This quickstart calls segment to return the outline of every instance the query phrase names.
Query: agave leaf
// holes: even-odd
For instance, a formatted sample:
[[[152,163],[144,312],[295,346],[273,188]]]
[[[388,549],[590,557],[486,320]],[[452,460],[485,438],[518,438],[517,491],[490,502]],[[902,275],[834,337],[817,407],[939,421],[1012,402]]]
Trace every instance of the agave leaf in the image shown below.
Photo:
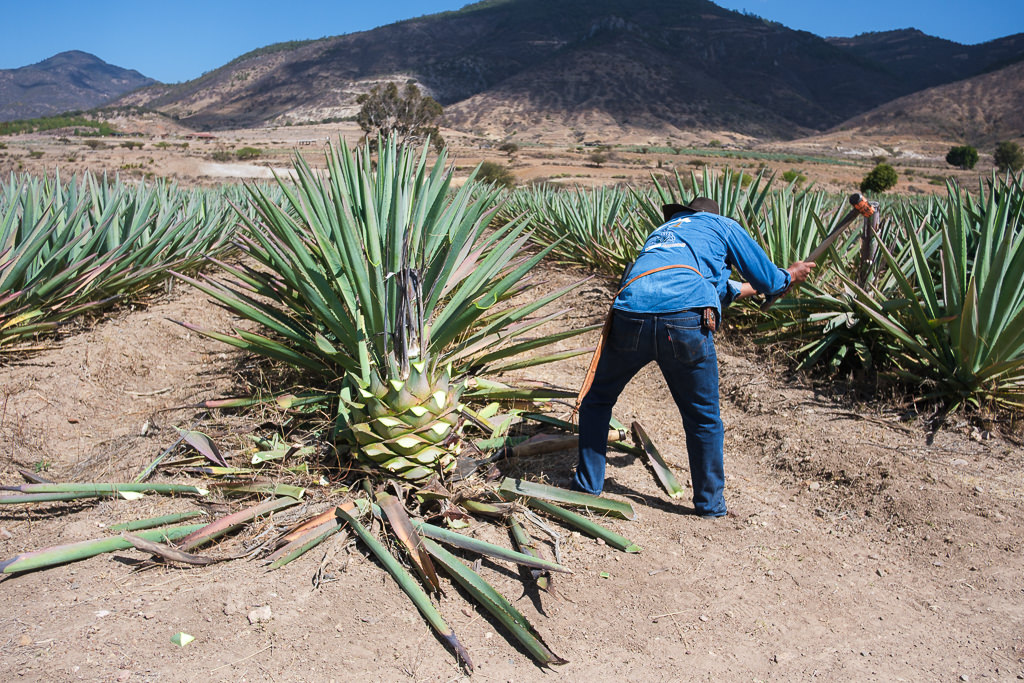
[[[439,593],[441,589],[436,572],[430,559],[423,547],[422,539],[416,532],[409,517],[404,508],[396,497],[386,493],[379,493],[376,497],[377,502],[391,526],[396,535],[405,547],[424,583],[435,593]]]
[[[17,491],[25,493],[67,493],[97,496],[115,496],[122,492],[152,493],[172,495],[177,494],[196,494],[202,496],[208,495],[209,490],[190,485],[169,484],[123,483],[55,483],[53,484],[27,484],[16,486],[1,486],[0,490]]]
[[[473,666],[467,651],[457,638],[454,632],[447,624],[418,583],[387,550],[382,544],[368,532],[359,521],[345,510],[339,507],[337,513],[355,532],[363,542],[378,559],[412,601],[431,626],[453,649],[460,660],[464,663],[468,670],[472,671]]]
[[[267,558],[271,562],[268,569],[273,570],[285,565],[298,558],[310,550],[316,547],[341,530],[341,522],[335,519],[318,526],[278,550]]]
[[[197,510],[172,514],[146,519],[112,525],[107,528],[114,532],[130,532],[173,524],[198,516],[204,515],[207,513]]]
[[[298,500],[304,496],[305,488],[295,486],[270,482],[228,483],[215,482],[211,484],[211,488],[216,488],[227,493],[236,495],[257,493],[278,496],[286,496]]]
[[[55,502],[88,498],[94,498],[103,495],[90,492],[83,493],[34,493],[15,495],[0,496],[0,505],[7,504],[37,503],[40,502]]]
[[[183,433],[179,438],[159,455],[141,472],[133,479],[133,483],[142,483],[149,477],[164,460],[184,439]]]
[[[516,515],[509,516],[509,527],[516,545],[521,552],[536,557],[541,557],[541,556],[532,538],[523,526]],[[544,590],[548,590],[550,583],[550,576],[549,572],[533,569],[531,573],[537,583],[538,588]]]
[[[299,499],[285,496],[280,498],[270,499],[259,504],[227,515],[199,528],[188,536],[182,539],[180,545],[186,551],[191,550],[217,538],[257,518],[297,504]]]
[[[227,463],[214,442],[206,435],[199,431],[185,430],[178,429],[179,433],[184,441],[190,445],[216,465],[223,467],[228,467]]]
[[[642,447],[648,458],[657,478],[671,498],[675,499],[685,497],[685,491],[678,481],[649,437],[639,422],[635,421],[632,424],[632,431],[634,439],[637,445]]]
[[[602,539],[609,545],[626,552],[637,553],[641,550],[639,546],[618,534],[590,520],[583,516],[554,504],[531,498],[525,498],[526,504],[530,507],[544,512],[568,524],[593,537]],[[498,493],[510,500],[514,499],[513,495],[502,492]]]
[[[440,562],[447,573],[500,622],[530,653],[543,666],[568,663],[550,651],[525,617],[478,574],[465,565],[456,557],[430,539],[424,539],[424,544],[428,552]]]
[[[353,501],[347,501],[338,506],[333,506],[306,521],[301,523],[281,536],[278,540],[278,544],[285,544],[290,543],[301,537],[309,531],[333,520],[337,518],[337,508],[340,508],[351,513],[355,511],[357,506]]]
[[[413,527],[422,535],[468,551],[474,552],[498,559],[523,565],[532,568],[543,569],[572,574],[571,570],[557,563],[535,557],[438,527],[418,520],[412,520]]]
[[[55,566],[92,557],[96,555],[132,547],[129,541],[120,537],[103,538],[56,546],[21,554],[0,564],[0,573],[10,574]],[[138,532],[138,536],[146,540],[154,541],[179,539],[203,527],[203,525],[185,525],[181,526]]]
[[[138,550],[156,555],[166,560],[193,565],[207,565],[216,563],[227,558],[216,558],[191,554],[127,533],[121,533],[122,537]]]
[[[532,499],[539,499],[581,507],[611,516],[632,521],[636,519],[636,513],[631,503],[613,500],[593,495],[540,484],[520,479],[504,478],[498,490],[502,495],[517,496]]]

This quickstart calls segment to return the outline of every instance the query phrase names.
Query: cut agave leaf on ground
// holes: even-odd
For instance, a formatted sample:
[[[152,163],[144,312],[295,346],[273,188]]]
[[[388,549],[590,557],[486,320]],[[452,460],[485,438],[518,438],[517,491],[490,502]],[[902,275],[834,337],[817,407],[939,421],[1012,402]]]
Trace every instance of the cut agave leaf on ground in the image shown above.
[[[395,534],[405,547],[424,583],[435,593],[440,593],[441,589],[437,575],[429,556],[423,547],[423,540],[415,530],[411,521],[400,501],[395,496],[385,493],[381,493],[376,496],[377,502],[392,528]]]
[[[257,518],[297,504],[299,500],[289,497],[282,497],[265,501],[259,504],[222,517],[204,526],[181,541],[180,546],[186,551],[191,550],[217,538]]]
[[[204,496],[210,492],[206,489],[190,485],[170,484],[124,483],[56,483],[54,484],[27,484],[16,486],[1,486],[0,490],[15,491],[26,493],[68,493],[97,496],[115,496],[122,492],[152,493],[169,495],[178,494],[193,494]]]
[[[513,505],[506,502],[488,502],[469,499],[461,501],[460,506],[472,513],[489,517],[501,518],[505,518],[513,511]]]
[[[509,516],[509,526],[514,541],[520,552],[539,558],[541,557],[533,539],[523,526],[516,515]],[[548,590],[549,586],[549,574],[545,571],[534,569],[531,572],[539,588],[543,590]]]
[[[431,602],[429,597],[419,584],[369,531],[347,511],[339,507],[337,513],[353,530],[378,559],[412,601],[434,630],[450,645],[469,671],[473,671],[473,665],[468,653],[457,637]]]
[[[583,516],[554,504],[527,497],[526,502],[528,506],[546,513],[575,528],[593,537],[602,539],[609,545],[626,552],[637,553],[641,550],[639,546],[620,535],[590,520]]]
[[[473,571],[457,558],[431,539],[424,539],[424,546],[441,564],[449,575],[454,580],[501,623],[530,653],[541,665],[546,666],[566,663],[567,662],[550,651],[525,617],[510,603],[477,573]]]
[[[632,521],[636,519],[636,513],[631,503],[623,501],[618,501],[588,494],[513,478],[506,477],[502,482],[499,488],[499,493],[528,498],[545,500],[577,507],[583,507],[597,513]]]
[[[55,566],[88,558],[105,553],[133,547],[129,541],[120,537],[108,537],[51,547],[21,554],[0,564],[0,573],[10,574]],[[203,525],[184,525],[175,527],[138,532],[138,536],[149,541],[177,540],[203,528]]]
[[[498,559],[535,568],[567,573],[573,573],[570,569],[551,561],[535,557],[438,527],[429,524],[418,520],[411,521],[418,532],[424,536],[459,548]]]
[[[206,435],[199,431],[183,430],[178,429],[179,433],[186,443],[190,445],[205,457],[216,465],[223,467],[228,467],[227,463],[214,442]]]
[[[210,399],[202,402],[195,407],[216,408],[241,408],[273,403],[285,410],[295,407],[329,401],[332,395],[312,392],[305,392],[299,395],[285,394],[278,396],[256,397],[243,397],[223,399]]]
[[[337,519],[337,514],[336,510],[340,508],[351,513],[356,510],[355,502],[347,501],[338,506],[333,506],[311,518],[299,524],[282,535],[278,540],[278,544],[287,544],[292,542],[309,532],[310,530]]]
[[[111,525],[108,530],[115,532],[134,531],[153,528],[178,523],[188,519],[208,514],[202,511],[194,510],[175,514],[171,514],[158,517],[117,524]]]
[[[625,442],[628,431],[618,420],[612,417],[610,425],[612,430],[617,433],[609,432],[609,446],[618,450],[631,453],[640,454],[641,450]],[[578,433],[578,425],[571,422],[541,413],[529,412],[523,412],[520,417],[549,425],[555,426],[575,434]]]
[[[341,522],[336,518],[312,529],[275,552],[267,558],[270,562],[268,570],[273,570],[285,565],[297,559],[310,550],[316,547],[337,533],[341,530]]]
[[[172,548],[163,544],[147,540],[133,534],[122,533],[122,537],[128,541],[135,549],[153,554],[170,561],[193,565],[207,565],[216,563],[228,558],[217,558],[192,554]]]
[[[106,494],[86,493],[28,493],[26,494],[20,494],[0,496],[0,505],[9,504],[56,502],[100,497]]]
[[[237,495],[248,494],[264,494],[276,496],[286,496],[298,500],[304,496],[305,488],[271,482],[258,482],[224,483],[216,482],[210,484],[211,488],[216,488],[224,493]]]
[[[191,635],[184,632],[178,632],[171,637],[171,642],[176,645],[183,647],[195,640],[194,636]]]
[[[685,490],[680,484],[639,422],[635,421],[632,424],[632,432],[635,443],[643,449],[656,476],[663,487],[672,499],[677,499],[685,496]]]
[[[140,483],[149,478],[156,469],[174,450],[184,439],[183,434],[170,446],[159,455],[133,479],[133,483]]]

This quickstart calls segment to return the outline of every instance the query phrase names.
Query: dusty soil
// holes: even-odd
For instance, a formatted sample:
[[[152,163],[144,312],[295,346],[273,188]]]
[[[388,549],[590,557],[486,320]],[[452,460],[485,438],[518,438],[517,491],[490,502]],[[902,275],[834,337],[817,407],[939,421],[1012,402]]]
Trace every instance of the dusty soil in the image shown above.
[[[484,137],[447,129],[443,131],[459,180],[483,160],[508,165],[519,184],[547,182],[568,186],[587,186],[617,184],[649,185],[653,174],[670,178],[676,170],[684,177],[706,165],[714,169],[726,167],[754,174],[764,168],[781,176],[788,171],[805,176],[805,184],[828,192],[852,192],[880,158],[895,166],[900,178],[896,191],[907,194],[944,194],[946,178],[954,177],[970,188],[992,171],[991,155],[982,150],[982,159],[973,171],[954,170],[943,159],[950,146],[946,140],[841,132],[784,142],[760,141],[723,132],[662,138],[626,134],[616,126],[597,126],[572,143],[526,130],[512,137]],[[362,131],[352,122],[220,131],[203,138],[167,119],[151,115],[111,121],[126,136],[111,138],[81,138],[61,131],[0,138],[0,178],[12,172],[53,173],[58,167],[63,177],[89,170],[128,180],[166,178],[182,184],[211,186],[243,180],[269,180],[274,172],[286,173],[297,149],[313,166],[322,165],[325,143],[343,136],[351,145],[361,139]],[[258,159],[239,161],[231,157],[244,146],[260,150]],[[510,156],[498,150],[508,139],[519,144],[520,150]],[[597,165],[590,157],[606,145],[605,161]],[[694,154],[691,149],[704,149],[714,154]]]
[[[1012,680],[1024,677],[1024,605],[1021,506],[1024,499],[1024,451],[1019,444],[954,422],[934,435],[882,407],[818,391],[743,352],[726,330],[720,344],[730,516],[716,521],[692,517],[688,503],[670,501],[642,461],[619,453],[610,457],[607,496],[633,500],[639,520],[607,522],[644,549],[628,555],[563,529],[562,555],[575,574],[555,579],[556,595],[536,594],[513,568],[484,561],[482,571],[534,624],[553,651],[569,661],[553,673],[541,669],[453,587],[439,606],[476,661],[475,680],[673,681],[684,680]],[[339,539],[274,573],[248,559],[186,569],[146,564],[142,552],[124,551],[0,581],[0,679],[64,681],[255,681],[458,680],[465,675],[405,596],[360,545]],[[206,414],[186,406],[204,397],[230,395],[254,370],[247,358],[169,322],[174,318],[225,331],[236,322],[193,290],[176,291],[172,296],[115,315],[31,357],[0,368],[0,482],[20,482],[16,468],[37,468],[54,480],[129,480],[195,422],[229,453],[237,453],[246,434],[274,415]],[[103,536],[110,524],[196,507],[192,499],[149,498],[0,510],[0,559],[43,546]],[[650,366],[628,387],[615,412],[622,421],[641,420],[683,480],[687,469],[680,421],[658,371]],[[507,472],[565,483],[575,457],[565,454],[507,464]],[[591,283],[574,293],[567,325],[598,320],[610,292]],[[536,372],[549,381],[575,388],[586,362],[578,358]],[[206,553],[231,553],[272,527],[267,523]],[[480,523],[473,533],[506,544],[504,533]],[[306,514],[326,505],[325,493],[314,487]],[[181,649],[169,638],[182,630],[196,639]],[[269,606],[270,620],[250,624],[251,611]],[[551,287],[573,275],[550,269]],[[297,511],[274,518],[278,528],[300,515]]]

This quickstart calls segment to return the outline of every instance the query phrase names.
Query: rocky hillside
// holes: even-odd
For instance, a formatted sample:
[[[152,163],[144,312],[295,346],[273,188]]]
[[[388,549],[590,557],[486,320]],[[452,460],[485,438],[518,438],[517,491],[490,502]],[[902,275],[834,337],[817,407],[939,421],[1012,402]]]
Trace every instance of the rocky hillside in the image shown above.
[[[307,42],[272,46],[243,56],[197,80],[171,87],[156,87],[133,95],[125,102],[152,106],[199,127],[215,128],[313,120],[353,114],[355,97],[380,79],[416,80],[446,106],[452,125],[470,129],[497,125],[506,130],[552,120],[573,128],[598,119],[626,127],[655,129],[722,129],[762,136],[788,137],[837,125],[851,116],[918,89],[913,71],[896,72],[862,54],[864,40],[842,45],[751,16],[725,10],[706,0],[569,0],[488,0],[459,10],[396,23],[370,31]]]
[[[1024,60],[989,73],[904,96],[856,117],[841,125],[838,129],[882,134],[926,136],[940,137],[953,142],[989,147],[998,141],[1024,137]]]
[[[354,115],[356,97],[381,80],[416,81],[445,106],[451,125],[467,130],[503,133],[546,125],[582,130],[601,124],[657,132],[722,130],[763,137],[789,138],[833,127],[853,116],[925,87],[968,77],[1024,55],[1024,34],[969,48],[909,31],[828,40],[752,16],[726,10],[707,0],[486,0],[458,10],[409,20],[365,32],[312,41],[276,45],[252,52],[189,83],[149,88],[122,101],[156,108],[198,128],[222,128],[320,120]]]
[[[91,54],[79,51],[67,51],[35,64],[15,69],[0,70],[0,121],[34,118],[75,110],[89,109],[104,104],[126,93],[157,82],[135,71],[111,65]]]
[[[878,66],[882,70],[901,81],[908,91],[916,91],[942,84],[958,81],[998,69],[1024,58],[1024,33],[1019,33],[976,45],[966,45],[928,35],[916,29],[903,29],[894,31],[867,33],[849,38],[827,38],[828,42]]]

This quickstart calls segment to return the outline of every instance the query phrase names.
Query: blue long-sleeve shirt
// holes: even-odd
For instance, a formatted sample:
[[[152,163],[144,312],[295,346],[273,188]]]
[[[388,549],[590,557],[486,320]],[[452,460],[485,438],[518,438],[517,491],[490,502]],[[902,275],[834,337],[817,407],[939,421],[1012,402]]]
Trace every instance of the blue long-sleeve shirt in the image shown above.
[[[791,280],[789,272],[773,264],[761,248],[740,225],[731,219],[708,212],[683,212],[676,215],[649,235],[641,252],[623,278],[622,283],[649,270],[668,265],[687,265],[699,270],[700,275],[687,268],[674,268],[638,278],[616,297],[613,308],[636,313],[666,313],[692,309],[712,307],[720,312],[735,299],[739,291],[738,284],[729,280],[733,267],[761,294],[774,295],[785,291]]]

